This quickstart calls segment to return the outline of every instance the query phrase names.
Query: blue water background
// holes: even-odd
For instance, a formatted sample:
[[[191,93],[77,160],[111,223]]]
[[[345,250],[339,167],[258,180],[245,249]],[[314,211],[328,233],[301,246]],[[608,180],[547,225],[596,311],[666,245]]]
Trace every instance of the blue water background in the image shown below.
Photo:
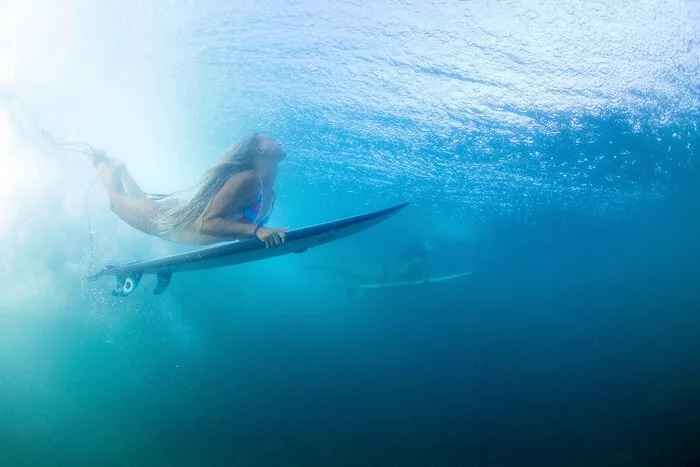
[[[8,4],[0,57],[14,69],[2,83],[3,165],[0,292],[0,465],[327,466],[586,466],[695,465],[700,459],[700,175],[697,156],[700,118],[699,3],[691,1],[589,2],[399,2],[31,2]],[[273,225],[298,227],[411,201],[406,211],[369,231],[307,253],[224,269],[178,275],[164,296],[154,297],[150,277],[127,300],[111,297],[111,280],[85,281],[101,265],[158,256],[189,249],[148,238],[115,218],[87,160],[49,147],[37,134],[43,127],[62,139],[88,140],[124,160],[146,190],[165,191],[191,187],[231,142],[257,129],[282,141],[290,155],[280,168]],[[431,246],[425,269],[435,275],[474,270],[466,281],[359,295],[347,292],[353,281],[316,268],[321,265],[364,272],[394,267],[426,239]]]

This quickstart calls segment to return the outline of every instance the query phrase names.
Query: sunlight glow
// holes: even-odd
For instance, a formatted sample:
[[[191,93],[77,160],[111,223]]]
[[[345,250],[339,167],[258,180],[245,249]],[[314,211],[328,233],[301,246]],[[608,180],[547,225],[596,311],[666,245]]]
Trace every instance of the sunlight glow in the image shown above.
[[[0,84],[8,84],[14,81],[15,75],[15,68],[11,62],[5,61],[0,61]]]
[[[18,189],[29,180],[27,168],[22,166],[16,156],[16,147],[13,143],[12,127],[9,122],[6,112],[0,109],[0,237],[11,229],[15,218],[17,201],[16,197]]]

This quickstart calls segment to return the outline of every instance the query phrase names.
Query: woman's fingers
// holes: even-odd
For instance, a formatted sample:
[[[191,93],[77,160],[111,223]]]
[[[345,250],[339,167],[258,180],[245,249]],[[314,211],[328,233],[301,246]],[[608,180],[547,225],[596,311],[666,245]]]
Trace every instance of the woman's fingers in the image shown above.
[[[265,236],[262,240],[266,247],[273,247],[283,243],[286,239],[285,231],[281,229],[272,229],[269,234]]]
[[[272,235],[271,235],[274,246],[276,246],[284,242],[285,238],[284,232],[283,231],[279,229],[275,229],[275,230]]]
[[[273,232],[265,238],[265,244],[267,248],[276,246],[276,234]]]

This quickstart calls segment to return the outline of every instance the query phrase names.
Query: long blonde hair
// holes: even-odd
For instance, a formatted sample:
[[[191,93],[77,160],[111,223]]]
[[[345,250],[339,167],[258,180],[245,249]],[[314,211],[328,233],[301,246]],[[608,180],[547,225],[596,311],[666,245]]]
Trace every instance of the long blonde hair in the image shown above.
[[[222,161],[207,171],[199,183],[200,188],[191,200],[169,209],[155,217],[154,222],[160,234],[165,235],[172,232],[185,230],[197,223],[201,223],[203,214],[213,198],[224,185],[230,177],[237,173],[253,168],[253,161],[263,135],[259,133],[254,133],[229,148],[225,154]]]

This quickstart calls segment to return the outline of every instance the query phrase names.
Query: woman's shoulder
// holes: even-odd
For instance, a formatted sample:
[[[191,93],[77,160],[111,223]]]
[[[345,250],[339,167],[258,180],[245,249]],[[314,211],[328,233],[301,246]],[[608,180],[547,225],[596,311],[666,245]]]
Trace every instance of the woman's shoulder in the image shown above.
[[[251,171],[243,171],[232,175],[225,181],[219,190],[218,196],[223,196],[228,198],[243,199],[249,199],[255,197],[261,190],[262,185],[259,178],[255,172]]]
[[[245,171],[238,172],[230,176],[228,180],[226,181],[226,185],[231,186],[235,186],[240,189],[249,190],[260,190],[262,184],[260,179],[256,172],[252,170],[243,170]]]
[[[250,169],[246,169],[235,173],[230,176],[229,179],[230,180],[234,179],[243,182],[253,181],[260,184],[260,178],[254,170]]]

